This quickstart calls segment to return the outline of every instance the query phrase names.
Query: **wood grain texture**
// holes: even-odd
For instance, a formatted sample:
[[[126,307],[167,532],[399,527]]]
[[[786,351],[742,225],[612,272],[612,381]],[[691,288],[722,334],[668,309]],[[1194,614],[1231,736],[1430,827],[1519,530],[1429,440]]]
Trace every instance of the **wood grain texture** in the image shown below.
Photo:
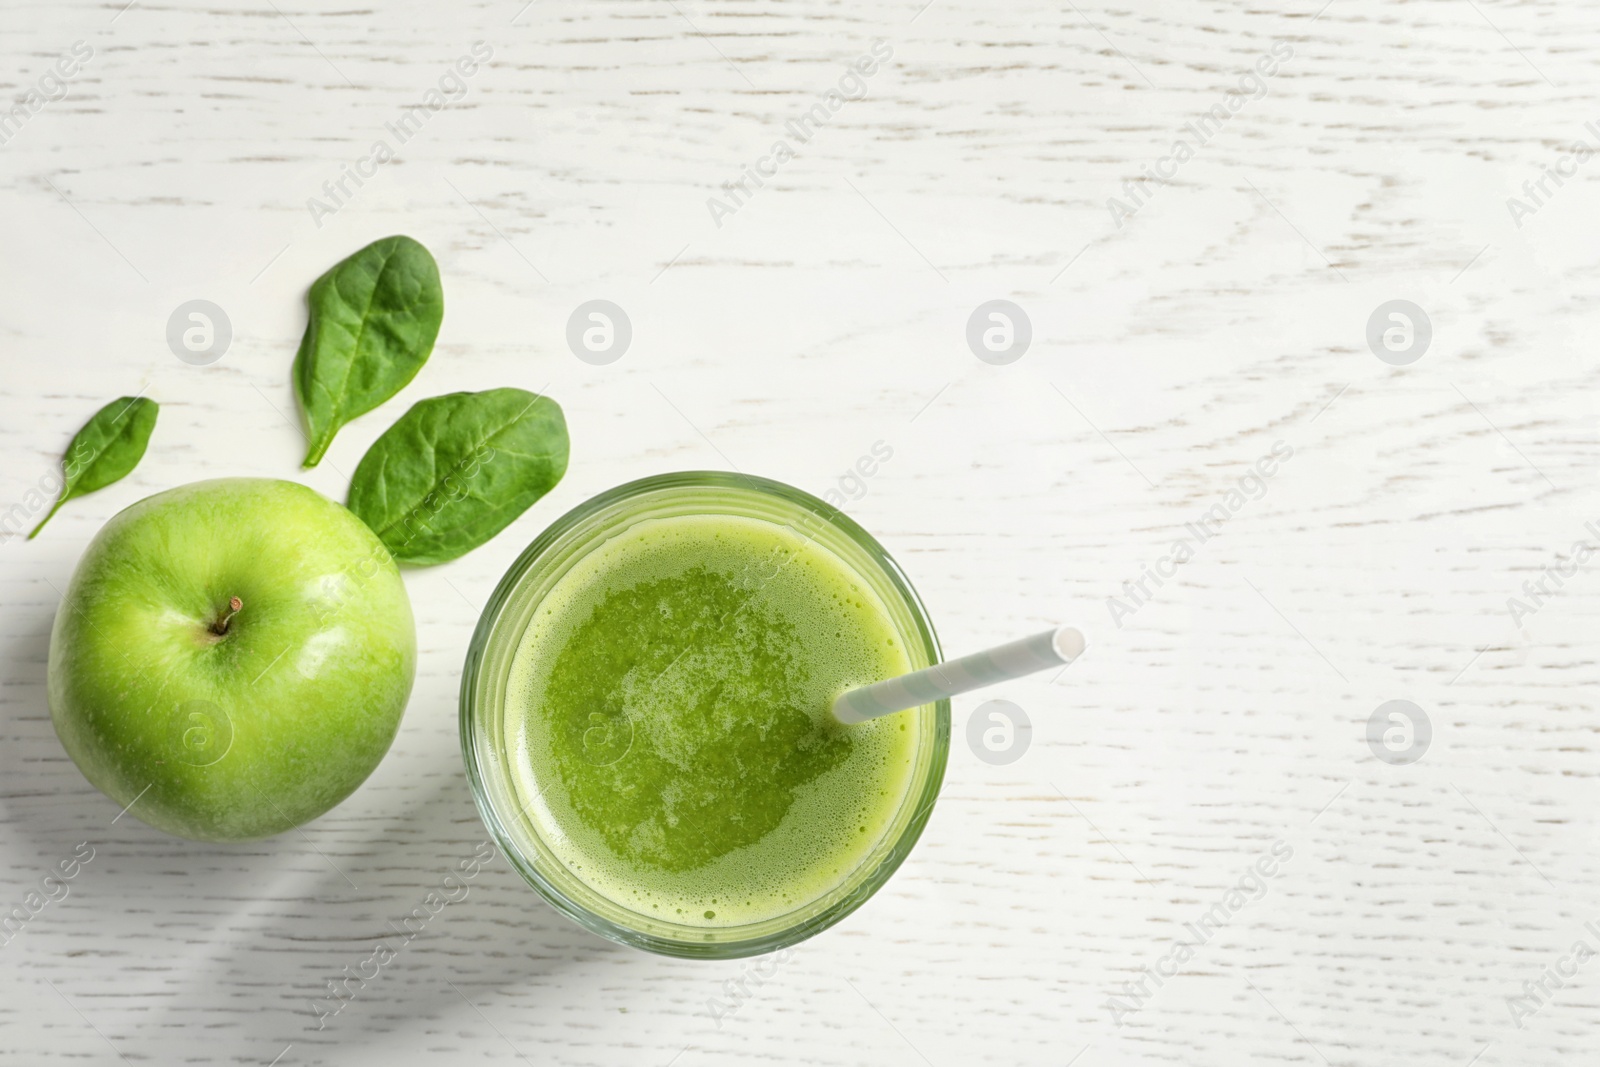
[[[1600,20],[1557,0],[1280,0],[1266,5],[945,0],[567,0],[359,5],[283,0],[252,6],[34,0],[0,19],[4,95],[19,98],[79,39],[94,51],[67,91],[0,144],[0,335],[5,339],[0,510],[26,501],[82,421],[108,398],[143,391],[164,406],[147,458],[128,480],[66,506],[39,540],[0,543],[0,911],[13,906],[81,841],[96,857],[0,954],[0,1058],[16,1063],[443,1064],[1302,1064],[1535,1065],[1576,1063],[1600,1026],[1600,963],[1588,962],[1531,1017],[1507,1007],[1600,918],[1595,814],[1600,573],[1586,565],[1520,625],[1506,606],[1600,520],[1599,378],[1588,333],[1600,312],[1596,161],[1582,163],[1519,227],[1505,204],[1600,122]],[[660,960],[594,939],[553,913],[498,859],[322,1030],[307,1005],[482,841],[456,744],[456,683],[474,620],[498,577],[539,529],[595,491],[666,469],[737,467],[822,493],[879,440],[894,452],[849,510],[903,561],[953,651],[972,649],[1062,620],[1086,630],[1091,650],[1069,673],[1003,687],[1034,721],[1033,747],[1009,767],[981,763],[962,740],[977,698],[960,699],[946,789],[917,851],[872,903],[810,943],[719,1027],[706,1006],[744,966]],[[77,556],[107,516],[154,490],[224,473],[298,478],[338,499],[365,447],[416,398],[504,384],[550,392],[568,413],[574,460],[561,486],[491,544],[452,564],[406,574],[419,622],[420,673],[399,741],[363,790],[302,832],[243,847],[188,845],[147,829],[85,784],[52,735],[43,679],[49,626]],[[343,430],[321,468],[302,474],[289,371],[311,279],[368,239],[411,233],[440,259],[448,305],[436,355],[402,396]],[[306,206],[479,40],[494,51],[466,88],[320,226]],[[1294,457],[1137,612],[1115,624],[1107,604],[1281,440]],[[706,208],[881,37],[894,56],[720,227]],[[1115,1025],[1107,1000],[1159,959],[1280,840],[1293,857],[1142,1006]],[[1121,228],[1107,207],[1278,42],[1293,54]],[[567,316],[594,297],[626,308],[635,341],[615,365],[589,366],[566,350]],[[167,316],[194,297],[226,309],[235,340],[216,365],[187,366],[167,350]],[[973,308],[1001,297],[1027,309],[1035,340],[1016,364],[980,363],[963,338]],[[1435,738],[1417,764],[1380,763],[1363,740],[1369,715],[1395,697],[1426,708]],[[1367,350],[1367,317],[1391,298],[1422,305],[1435,333],[1422,360],[1397,369]]]

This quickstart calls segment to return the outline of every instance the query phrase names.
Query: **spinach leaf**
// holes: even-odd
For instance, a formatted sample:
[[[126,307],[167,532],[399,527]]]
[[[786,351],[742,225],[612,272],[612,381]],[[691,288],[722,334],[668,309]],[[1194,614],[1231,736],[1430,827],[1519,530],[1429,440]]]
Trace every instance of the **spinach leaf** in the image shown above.
[[[118,481],[132,471],[144,454],[156,421],[159,408],[155,402],[141,397],[122,397],[101,408],[74,437],[67,450],[63,463],[63,489],[55,505],[27,537],[32,540],[60,507],[70,499],[92,492]]]
[[[420,401],[373,443],[354,473],[346,506],[371,528],[398,561],[414,564],[434,564],[454,559],[491,539],[558,483],[568,466],[569,442],[562,409],[551,399],[514,387],[477,392],[453,393]]]
[[[414,377],[431,354],[443,317],[443,295],[437,265],[428,250],[408,236],[392,236],[372,243],[331,268],[312,284],[308,298],[309,320],[292,369],[295,391],[306,420],[308,444],[304,467],[313,467],[322,459],[339,428],[391,398]]]

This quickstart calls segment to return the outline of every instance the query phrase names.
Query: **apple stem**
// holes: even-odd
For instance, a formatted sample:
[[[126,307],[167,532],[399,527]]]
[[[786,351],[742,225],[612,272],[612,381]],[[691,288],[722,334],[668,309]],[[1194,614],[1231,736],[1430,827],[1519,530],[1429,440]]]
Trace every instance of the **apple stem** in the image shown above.
[[[228,612],[217,619],[211,627],[211,631],[218,636],[226,635],[230,621],[243,607],[242,600],[237,595],[229,598],[228,607]]]

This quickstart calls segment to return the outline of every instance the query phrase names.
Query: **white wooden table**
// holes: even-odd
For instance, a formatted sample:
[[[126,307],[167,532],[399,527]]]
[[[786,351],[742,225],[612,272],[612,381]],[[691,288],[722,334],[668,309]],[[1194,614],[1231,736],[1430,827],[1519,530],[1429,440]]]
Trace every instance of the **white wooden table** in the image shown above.
[[[0,15],[5,95],[20,98],[81,40],[93,54],[0,144],[1,509],[24,504],[85,417],[110,398],[142,391],[163,406],[150,454],[128,480],[66,506],[38,540],[0,543],[0,912],[19,905],[82,842],[94,858],[0,950],[0,1058],[8,1063],[603,1064],[1568,1064],[1593,1057],[1600,1010],[1599,934],[1596,701],[1600,574],[1580,566],[1527,618],[1508,607],[1600,519],[1598,161],[1570,159],[1534,202],[1522,187],[1596,133],[1600,20],[1581,5],[1545,0],[1280,0],[1263,5],[946,0],[652,0],[225,4],[32,0]],[[656,959],[594,938],[553,913],[498,858],[323,1029],[309,1007],[482,841],[455,736],[458,674],[476,616],[502,571],[547,522],[604,487],[661,470],[737,467],[823,493],[880,440],[894,453],[848,507],[909,569],[951,650],[968,650],[1067,620],[1086,630],[1091,649],[1073,669],[958,702],[945,794],[912,858],[872,903],[789,958],[721,1021],[707,1007],[751,966]],[[300,479],[339,500],[365,446],[417,398],[505,384],[549,391],[567,410],[574,460],[560,486],[491,544],[450,565],[407,573],[422,650],[417,685],[395,749],[356,796],[300,832],[233,848],[184,843],[149,830],[87,785],[55,740],[44,699],[48,628],[76,558],[105,518],[144,495],[197,478],[242,474]],[[441,261],[449,310],[434,358],[401,397],[342,431],[324,465],[304,475],[288,373],[310,280],[362,243],[394,231],[416,235]],[[478,40],[493,54],[384,166],[334,205],[326,192]],[[1015,701],[1033,721],[1032,747],[1009,765],[981,761],[965,741],[968,718],[987,696]],[[591,298],[621,305],[635,334],[622,359],[593,366],[567,350],[567,317]],[[192,298],[224,308],[234,339],[217,363],[190,366],[168,349],[167,317]],[[1033,342],[1015,363],[980,361],[965,340],[973,309],[1000,298],[1025,309]],[[1433,335],[1420,360],[1395,367],[1368,347],[1367,319],[1391,299],[1422,307]],[[1369,716],[1395,698],[1425,710],[1433,740],[1415,763],[1380,760],[1366,741]],[[893,54],[833,112],[824,101],[878,37]],[[820,101],[825,108],[793,160],[773,162],[773,143]],[[1258,493],[1227,496],[1278,441],[1292,451]],[[1173,574],[1125,613],[1107,604],[1156,564]],[[734,202],[721,187],[759,163],[770,173]],[[1209,113],[1202,144],[1179,164],[1172,145]],[[1275,43],[1287,57],[1228,102]],[[1194,558],[1165,564],[1186,535]]]

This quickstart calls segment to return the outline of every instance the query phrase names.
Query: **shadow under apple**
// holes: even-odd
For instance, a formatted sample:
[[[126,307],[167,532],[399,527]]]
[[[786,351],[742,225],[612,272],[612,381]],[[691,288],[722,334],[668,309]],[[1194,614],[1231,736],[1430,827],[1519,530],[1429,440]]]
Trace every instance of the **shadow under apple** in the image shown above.
[[[546,905],[496,851],[447,906],[430,915],[424,903],[463,862],[492,852],[462,769],[452,716],[430,723],[419,714],[444,696],[417,692],[394,749],[368,782],[339,807],[304,827],[265,840],[227,844],[186,841],[149,828],[90,785],[63,751],[50,720],[45,692],[50,620],[43,617],[5,650],[25,670],[0,705],[9,744],[0,747],[6,821],[42,856],[40,874],[81,840],[91,843],[96,856],[72,880],[70,895],[33,920],[61,935],[28,940],[33,924],[20,935],[23,962],[75,1001],[95,1004],[93,1023],[124,1055],[163,1058],[201,1033],[220,1059],[266,1063],[292,1043],[294,1062],[311,1062],[320,1050],[339,1063],[340,1052],[477,1017],[475,1002],[498,994],[543,1006],[535,1019],[520,1011],[520,1025],[560,1027],[560,996],[625,966],[693,967],[624,949],[581,929]],[[329,988],[352,974],[369,978],[347,984],[342,1007]],[[380,967],[371,962],[379,944],[393,952]],[[62,953],[67,943],[106,947]]]
[[[264,842],[269,852],[246,863],[251,870],[230,875],[210,863],[196,863],[190,872],[173,871],[170,851],[166,860],[168,874],[192,901],[236,900],[237,906],[208,930],[192,932],[204,955],[150,1025],[153,1035],[173,1026],[225,1031],[243,1055],[262,1051],[264,1063],[289,1043],[306,1048],[341,1046],[377,1032],[388,1035],[436,1014],[441,997],[457,998],[446,979],[460,986],[555,980],[564,969],[622,950],[582,930],[546,906],[496,852],[471,879],[460,874],[461,862],[489,854],[487,835],[476,813],[459,761],[429,759],[429,787],[396,791],[397,809],[376,820],[347,804],[303,828]],[[206,855],[250,860],[234,846],[193,846]],[[426,901],[435,891],[456,899],[431,913]],[[249,1009],[218,1015],[230,998]],[[330,983],[341,983],[342,999],[330,993]]]

